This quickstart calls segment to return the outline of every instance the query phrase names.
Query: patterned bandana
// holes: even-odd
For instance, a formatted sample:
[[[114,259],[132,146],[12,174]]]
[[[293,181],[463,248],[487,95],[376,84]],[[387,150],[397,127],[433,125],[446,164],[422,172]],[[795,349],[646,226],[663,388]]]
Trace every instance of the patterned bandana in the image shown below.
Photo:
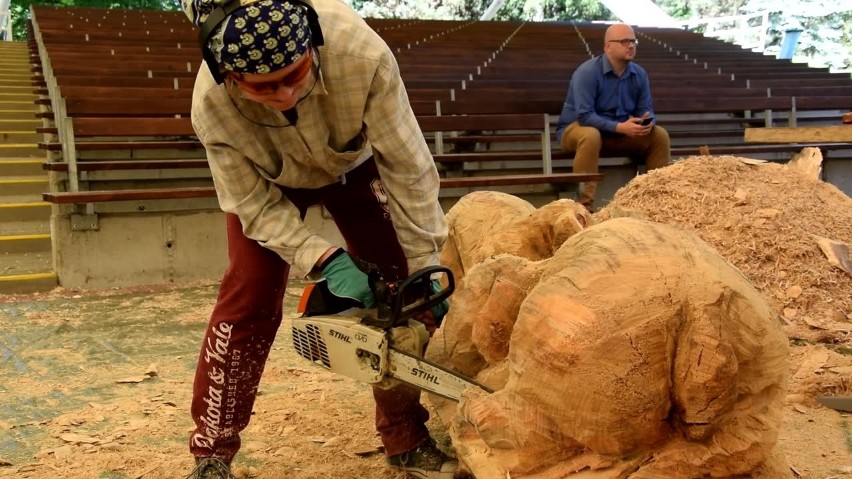
[[[262,0],[255,2],[243,0],[244,7],[235,11],[224,20],[209,38],[208,45],[215,59],[224,69],[238,73],[259,74],[269,73],[285,67],[295,62],[307,51],[311,38],[311,34],[305,5],[285,0]],[[196,25],[200,25],[214,8],[219,7],[223,0],[183,0],[183,6],[187,15]]]

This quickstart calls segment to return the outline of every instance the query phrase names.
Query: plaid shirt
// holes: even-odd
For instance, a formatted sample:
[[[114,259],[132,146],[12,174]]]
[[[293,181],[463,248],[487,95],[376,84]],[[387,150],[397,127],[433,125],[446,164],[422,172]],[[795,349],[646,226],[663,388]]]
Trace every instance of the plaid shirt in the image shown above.
[[[306,273],[311,272],[317,260],[331,245],[303,223],[296,207],[282,195],[276,184],[294,188],[316,188],[341,181],[346,173],[373,154],[387,197],[392,219],[411,272],[438,263],[438,254],[448,234],[445,217],[438,201],[439,179],[435,165],[409,104],[395,58],[383,40],[346,5],[337,0],[315,0],[326,44],[319,47],[320,73],[310,94],[297,106],[298,118],[297,124],[280,128],[259,126],[253,122],[270,125],[289,125],[280,112],[240,97],[238,90],[227,82],[217,86],[205,64],[200,68],[193,93],[192,124],[206,150],[221,209],[239,216],[245,235],[277,253],[286,261]]]

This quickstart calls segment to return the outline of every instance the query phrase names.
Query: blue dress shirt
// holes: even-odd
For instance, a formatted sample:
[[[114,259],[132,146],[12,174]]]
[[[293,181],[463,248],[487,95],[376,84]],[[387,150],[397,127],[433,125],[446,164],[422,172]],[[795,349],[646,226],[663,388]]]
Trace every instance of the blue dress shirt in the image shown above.
[[[581,64],[571,78],[568,91],[558,123],[556,133],[560,142],[565,128],[575,121],[579,121],[580,125],[598,128],[602,132],[615,133],[617,124],[626,120],[631,116],[639,117],[648,112],[650,116],[654,117],[648,76],[643,68],[632,62],[628,63],[627,67],[621,76],[617,76],[611,64],[605,55],[600,55]]]

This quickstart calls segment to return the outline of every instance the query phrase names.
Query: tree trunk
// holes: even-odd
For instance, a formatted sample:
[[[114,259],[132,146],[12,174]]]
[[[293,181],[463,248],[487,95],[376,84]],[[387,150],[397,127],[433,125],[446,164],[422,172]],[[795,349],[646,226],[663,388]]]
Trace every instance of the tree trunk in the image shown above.
[[[461,200],[462,213],[449,211],[452,254],[461,260],[452,268],[463,268],[448,318],[429,346],[428,356],[497,390],[492,394],[469,390],[458,405],[438,400],[438,413],[448,425],[459,457],[479,479],[627,478],[632,479],[709,477],[791,478],[781,453],[774,451],[786,388],[788,342],[775,315],[743,275],[693,234],[667,226],[630,218],[612,219],[584,230],[576,222],[565,244],[555,242],[567,228],[554,221],[544,237],[536,217],[577,218],[573,202],[556,202],[535,211],[497,196],[496,214],[487,205],[488,198],[480,195],[468,204]],[[478,215],[467,214],[469,204],[477,204]],[[476,238],[452,236],[477,230]]]

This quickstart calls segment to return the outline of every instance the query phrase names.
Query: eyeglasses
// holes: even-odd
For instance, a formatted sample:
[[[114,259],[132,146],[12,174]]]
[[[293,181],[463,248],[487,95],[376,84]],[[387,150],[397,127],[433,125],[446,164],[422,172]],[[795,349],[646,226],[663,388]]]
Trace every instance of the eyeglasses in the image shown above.
[[[626,48],[631,46],[632,45],[638,45],[639,43],[638,39],[633,38],[631,39],[626,39],[610,40],[607,42],[614,43],[619,43],[624,47]]]
[[[243,88],[234,76],[229,76],[230,82],[227,83],[228,96],[235,110],[239,112],[241,116],[251,123],[261,127],[274,128],[286,128],[295,126],[295,121],[289,117],[286,117],[287,121],[283,123],[272,124],[256,120],[253,117],[255,113],[244,111],[238,103],[235,97],[248,98],[244,95],[250,91]],[[321,59],[319,50],[311,50],[311,60],[304,63],[312,66],[307,71],[314,71],[313,81],[310,87],[305,89],[296,103],[296,106],[309,97],[319,81]],[[266,91],[275,91],[282,86],[283,79],[276,81],[263,83],[275,84],[274,89]],[[248,99],[254,102],[262,103],[262,99]],[[301,77],[299,82],[303,81],[305,77]],[[316,61],[312,60],[314,55],[316,56]],[[267,93],[261,93],[257,96],[265,95]],[[256,82],[251,85],[260,85]],[[290,73],[284,77],[289,77]],[[293,86],[299,85],[294,83]],[[301,66],[296,69],[301,69]]]
[[[299,85],[311,72],[314,63],[310,53],[299,65],[299,66],[280,79],[272,81],[260,82],[247,82],[241,77],[233,76],[231,77],[234,81],[241,89],[250,94],[263,96],[274,93],[281,88],[292,88]]]

